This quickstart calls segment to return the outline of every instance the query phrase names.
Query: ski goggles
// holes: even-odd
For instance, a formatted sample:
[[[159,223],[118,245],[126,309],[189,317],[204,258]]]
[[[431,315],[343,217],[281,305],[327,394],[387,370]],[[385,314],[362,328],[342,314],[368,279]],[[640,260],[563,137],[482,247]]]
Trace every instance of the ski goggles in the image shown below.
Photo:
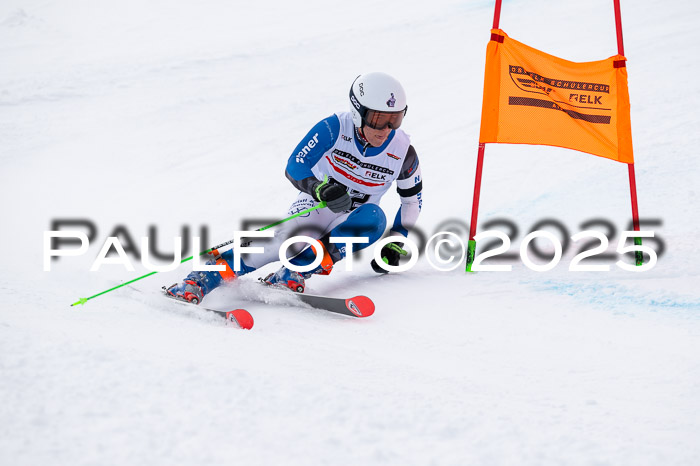
[[[378,130],[382,130],[389,126],[392,129],[397,129],[399,128],[406,113],[407,107],[402,110],[397,112],[386,112],[367,109],[367,110],[363,118],[364,123],[371,128]]]

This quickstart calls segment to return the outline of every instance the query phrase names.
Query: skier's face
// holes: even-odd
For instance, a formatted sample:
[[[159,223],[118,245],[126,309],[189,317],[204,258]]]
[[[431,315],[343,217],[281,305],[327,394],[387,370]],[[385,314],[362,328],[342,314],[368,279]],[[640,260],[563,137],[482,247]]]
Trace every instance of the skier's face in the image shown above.
[[[378,147],[382,145],[387,139],[392,130],[392,129],[388,127],[379,130],[368,127],[366,124],[363,128],[363,133],[368,142],[374,147]]]

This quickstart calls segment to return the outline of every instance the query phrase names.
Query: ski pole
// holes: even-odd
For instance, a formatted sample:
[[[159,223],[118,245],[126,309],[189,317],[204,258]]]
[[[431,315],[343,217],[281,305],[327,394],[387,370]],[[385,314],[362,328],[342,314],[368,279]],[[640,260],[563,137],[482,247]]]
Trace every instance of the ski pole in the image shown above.
[[[86,298],[81,298],[70,306],[82,305],[86,303],[87,301],[122,287],[158,273],[157,270],[149,273],[96,294]],[[326,207],[326,202],[322,201],[318,205],[299,212],[288,217],[261,228],[255,231],[263,231],[300,216],[311,212],[317,209]],[[225,246],[231,244],[235,241],[233,239],[213,247],[199,253],[199,256],[206,254]],[[190,256],[180,261],[182,263],[192,260],[194,256]]]

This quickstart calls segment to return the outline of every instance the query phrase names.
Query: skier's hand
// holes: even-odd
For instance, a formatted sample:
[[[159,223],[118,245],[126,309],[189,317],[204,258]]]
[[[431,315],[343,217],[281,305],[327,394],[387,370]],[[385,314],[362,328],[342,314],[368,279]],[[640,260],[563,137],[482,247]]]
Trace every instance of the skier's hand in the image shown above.
[[[400,256],[404,255],[404,257],[407,253],[400,245],[394,242],[387,243],[382,249],[381,254],[382,260],[387,264],[393,266],[398,266],[399,262]],[[380,267],[373,258],[371,265],[374,271],[378,273],[388,273],[388,271]]]
[[[349,210],[352,206],[352,201],[347,192],[347,188],[343,185],[336,182],[330,182],[326,176],[323,182],[320,181],[315,184],[313,188],[313,196],[320,202],[325,202],[327,207],[334,213],[339,213]]]

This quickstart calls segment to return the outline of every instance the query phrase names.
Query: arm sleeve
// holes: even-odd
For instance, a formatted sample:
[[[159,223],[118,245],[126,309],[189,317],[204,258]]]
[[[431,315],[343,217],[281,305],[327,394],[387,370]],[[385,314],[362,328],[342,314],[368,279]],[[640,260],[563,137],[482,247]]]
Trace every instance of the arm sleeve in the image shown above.
[[[298,144],[289,158],[286,166],[285,175],[294,186],[301,191],[313,195],[313,185],[318,181],[311,169],[321,158],[325,152],[331,149],[339,137],[340,121],[336,115],[332,115],[317,123]]]
[[[406,157],[399,176],[397,180],[397,191],[401,200],[401,205],[396,215],[391,231],[398,233],[404,236],[408,235],[408,229],[414,226],[417,220],[422,207],[422,178],[421,171],[417,154],[413,146],[409,146]]]

